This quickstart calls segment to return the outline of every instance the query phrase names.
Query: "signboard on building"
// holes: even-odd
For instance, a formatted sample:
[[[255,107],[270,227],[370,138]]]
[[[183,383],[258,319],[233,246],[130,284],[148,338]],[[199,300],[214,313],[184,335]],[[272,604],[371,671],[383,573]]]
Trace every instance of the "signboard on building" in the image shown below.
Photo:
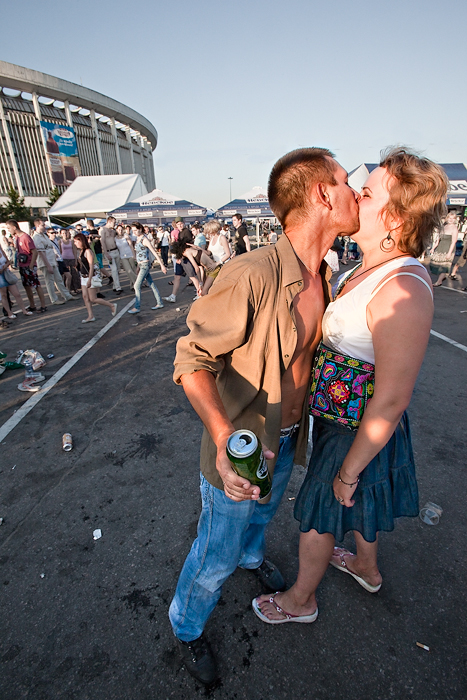
[[[42,121],[40,122],[50,173],[54,186],[69,186],[81,173],[79,162],[77,144],[74,129],[67,125]]]

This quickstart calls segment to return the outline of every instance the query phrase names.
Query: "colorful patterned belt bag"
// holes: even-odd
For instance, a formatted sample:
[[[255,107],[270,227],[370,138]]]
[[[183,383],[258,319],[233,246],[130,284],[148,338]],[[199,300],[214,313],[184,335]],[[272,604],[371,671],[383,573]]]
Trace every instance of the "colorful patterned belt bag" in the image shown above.
[[[358,430],[364,411],[374,392],[374,365],[354,358],[337,353],[321,343],[317,349],[312,375],[312,381],[309,405],[310,415],[317,417],[322,417],[336,422],[352,430]]]

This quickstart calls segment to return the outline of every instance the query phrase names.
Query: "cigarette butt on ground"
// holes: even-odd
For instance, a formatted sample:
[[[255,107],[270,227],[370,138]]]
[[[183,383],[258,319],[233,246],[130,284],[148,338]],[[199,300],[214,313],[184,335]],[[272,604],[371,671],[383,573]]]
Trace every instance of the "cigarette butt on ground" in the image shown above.
[[[289,497],[288,500],[290,501],[294,501],[295,499],[295,497]]]
[[[431,651],[430,650],[429,646],[427,646],[419,642],[416,642],[416,644],[418,647],[423,649],[427,651]]]

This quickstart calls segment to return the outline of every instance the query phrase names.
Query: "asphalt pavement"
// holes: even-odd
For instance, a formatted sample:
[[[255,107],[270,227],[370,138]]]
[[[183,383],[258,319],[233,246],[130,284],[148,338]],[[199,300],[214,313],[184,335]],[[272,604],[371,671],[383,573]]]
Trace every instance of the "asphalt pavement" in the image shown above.
[[[251,599],[260,592],[255,576],[238,569],[227,582],[206,630],[220,662],[221,680],[216,689],[206,690],[186,673],[179,659],[166,612],[182,565],[194,537],[200,508],[198,460],[201,424],[182,392],[171,380],[176,340],[186,332],[185,318],[192,302],[193,287],[186,288],[176,302],[154,312],[152,291],[143,289],[141,314],[132,316],[125,312],[41,399],[26,413],[29,395],[17,391],[22,371],[9,370],[0,377],[0,429],[14,416],[23,417],[1,442],[0,461],[0,662],[0,700],[153,700],[210,697],[219,700],[335,700],[464,700],[467,696],[465,511],[465,461],[466,351],[432,336],[409,411],[418,473],[421,506],[431,500],[444,509],[438,526],[429,526],[417,518],[399,520],[394,532],[380,535],[380,564],[384,583],[379,594],[369,595],[352,578],[330,568],[318,589],[320,616],[314,625],[265,626],[251,611]],[[43,370],[47,381],[112,320],[108,308],[96,307],[96,323],[81,325],[86,313],[81,298],[39,316],[17,318],[7,330],[0,330],[0,349],[13,359],[19,349],[33,348],[45,355],[54,354]],[[268,557],[280,566],[289,584],[294,581],[298,567],[298,526],[293,517],[294,500],[305,472],[297,466],[268,536]],[[467,294],[436,288],[433,330],[467,347]],[[164,296],[170,294],[168,279],[156,272],[156,282]],[[73,451],[62,451],[62,435],[69,431],[73,437]],[[133,299],[127,288],[119,300],[119,312]],[[110,300],[115,294],[103,289]]]

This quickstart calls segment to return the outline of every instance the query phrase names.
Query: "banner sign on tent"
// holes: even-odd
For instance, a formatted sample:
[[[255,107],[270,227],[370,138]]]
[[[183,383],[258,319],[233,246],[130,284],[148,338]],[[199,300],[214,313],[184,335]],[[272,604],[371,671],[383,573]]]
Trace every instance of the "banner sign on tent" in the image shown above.
[[[113,214],[112,214],[115,218],[116,219],[127,219],[128,217],[127,213],[115,213]]]
[[[457,198],[449,197],[448,200],[448,205],[465,205],[466,203],[466,198]]]
[[[67,125],[58,124],[42,121],[40,123],[50,172],[52,180],[55,186],[69,186],[81,173],[77,145],[74,129]]]
[[[175,202],[175,200],[164,199],[160,197],[154,197],[150,199],[149,200],[140,202],[140,206],[162,206],[160,205],[167,206],[173,206]]]
[[[146,211],[142,212],[137,212],[138,218],[148,218],[152,217],[152,211]]]

